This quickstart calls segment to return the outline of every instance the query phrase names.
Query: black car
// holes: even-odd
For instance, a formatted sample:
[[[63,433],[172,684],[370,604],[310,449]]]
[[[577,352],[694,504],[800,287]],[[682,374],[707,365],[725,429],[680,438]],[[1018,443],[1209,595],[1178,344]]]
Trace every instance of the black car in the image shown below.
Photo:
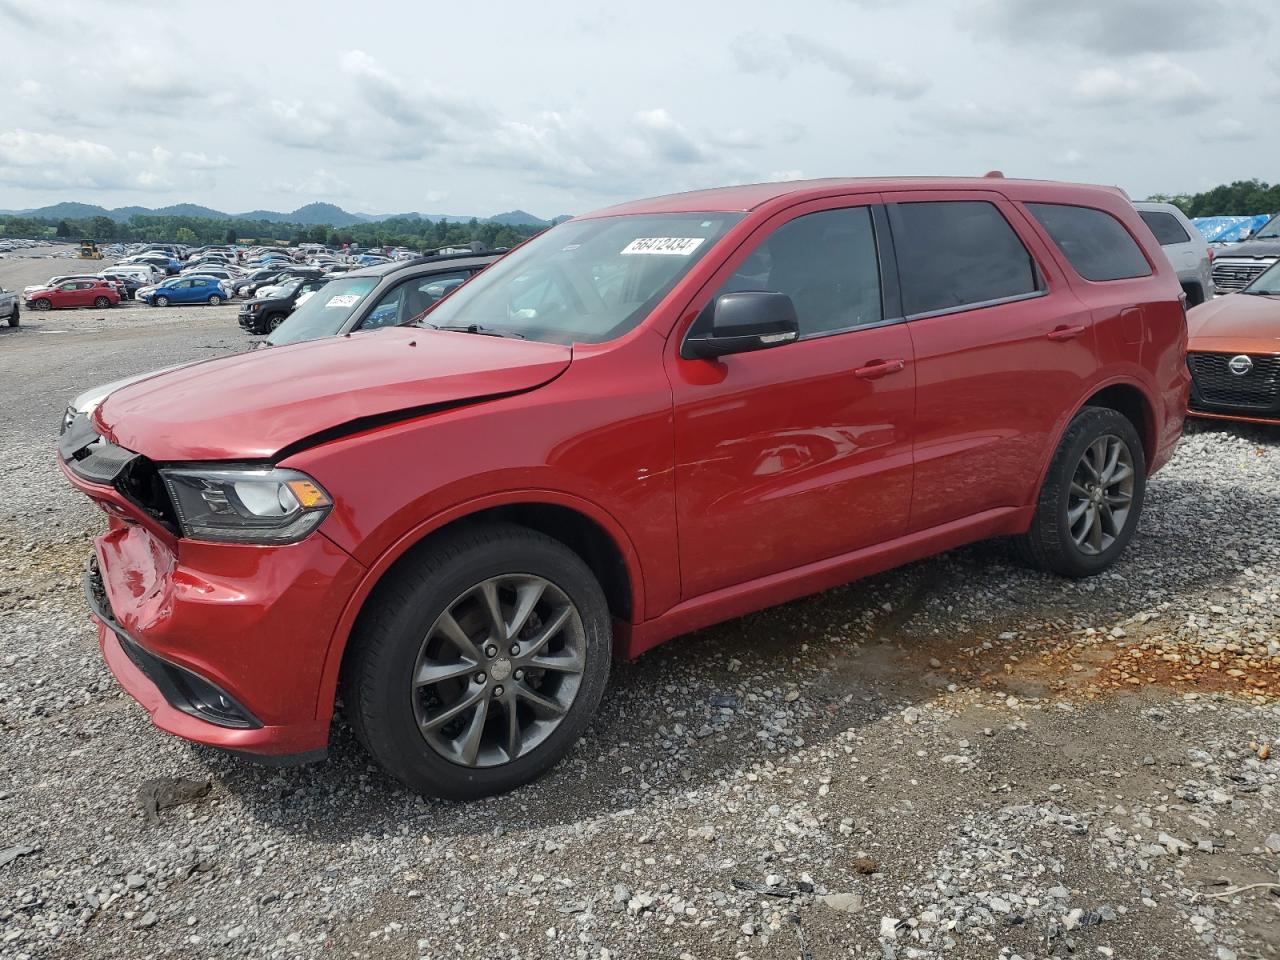
[[[440,255],[384,264],[353,270],[330,279],[323,292],[312,296],[267,338],[265,344],[276,346],[351,332],[408,323],[469,278],[500,258],[499,253]]]
[[[328,278],[308,278],[298,277],[282,282],[270,297],[256,298],[242,303],[239,308],[238,321],[240,326],[251,333],[262,335],[276,330],[293,311],[300,301],[304,303],[312,297],[319,296],[316,292],[329,283]]]
[[[136,274],[125,272],[117,273],[110,270],[105,270],[100,273],[101,277],[116,284],[122,299],[136,300],[136,292],[143,286],[150,285],[140,280]]]

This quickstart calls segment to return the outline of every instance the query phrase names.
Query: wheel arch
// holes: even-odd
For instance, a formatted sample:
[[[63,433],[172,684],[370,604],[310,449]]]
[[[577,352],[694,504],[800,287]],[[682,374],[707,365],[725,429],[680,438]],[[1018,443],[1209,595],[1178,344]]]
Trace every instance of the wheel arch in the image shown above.
[[[1139,383],[1131,379],[1118,378],[1094,384],[1086,395],[1075,404],[1056,426],[1051,443],[1047,445],[1039,476],[1028,503],[1036,503],[1049,471],[1054,456],[1073,420],[1086,406],[1096,406],[1115,410],[1125,416],[1133,424],[1141,439],[1149,473],[1151,464],[1157,452],[1159,432],[1156,421],[1155,406],[1149,392]]]
[[[582,499],[549,491],[488,497],[461,505],[432,517],[406,533],[371,564],[344,609],[328,644],[316,707],[316,719],[328,719],[332,713],[351,632],[379,582],[400,564],[412,561],[414,553],[439,536],[462,526],[504,521],[529,527],[564,543],[584,561],[599,580],[615,623],[623,626],[615,637],[615,649],[625,656],[629,627],[642,616],[644,608],[643,581],[638,554],[625,530],[607,512]]]

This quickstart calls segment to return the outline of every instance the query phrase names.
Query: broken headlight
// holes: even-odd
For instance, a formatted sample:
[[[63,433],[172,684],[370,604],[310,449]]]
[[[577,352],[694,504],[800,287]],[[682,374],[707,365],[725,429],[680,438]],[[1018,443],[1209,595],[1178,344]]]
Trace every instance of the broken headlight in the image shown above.
[[[279,544],[296,542],[311,533],[327,515],[332,506],[332,499],[314,480],[297,471],[280,468],[225,468],[173,467],[160,471],[172,499],[184,536],[195,539],[257,544]]]

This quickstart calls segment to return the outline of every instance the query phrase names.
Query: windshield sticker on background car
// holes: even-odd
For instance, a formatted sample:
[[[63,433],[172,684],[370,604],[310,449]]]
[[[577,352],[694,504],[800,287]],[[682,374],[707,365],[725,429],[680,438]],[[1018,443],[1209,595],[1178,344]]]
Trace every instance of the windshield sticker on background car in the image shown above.
[[[655,255],[671,255],[686,256],[690,254],[703,242],[704,238],[698,237],[656,237],[648,238],[642,237],[632,241],[621,251],[622,255],[648,254]]]
[[[327,302],[325,307],[342,307],[342,308],[354,306],[361,297],[356,294],[344,294],[332,296]]]

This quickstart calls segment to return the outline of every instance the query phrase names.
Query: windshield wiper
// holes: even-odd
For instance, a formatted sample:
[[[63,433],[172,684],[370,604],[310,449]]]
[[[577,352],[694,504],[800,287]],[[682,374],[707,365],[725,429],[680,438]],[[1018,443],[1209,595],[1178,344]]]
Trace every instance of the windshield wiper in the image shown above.
[[[457,332],[497,337],[526,339],[524,335],[511,331],[501,331],[476,324],[448,325],[436,325],[423,320],[423,325],[436,330],[451,332]]]

